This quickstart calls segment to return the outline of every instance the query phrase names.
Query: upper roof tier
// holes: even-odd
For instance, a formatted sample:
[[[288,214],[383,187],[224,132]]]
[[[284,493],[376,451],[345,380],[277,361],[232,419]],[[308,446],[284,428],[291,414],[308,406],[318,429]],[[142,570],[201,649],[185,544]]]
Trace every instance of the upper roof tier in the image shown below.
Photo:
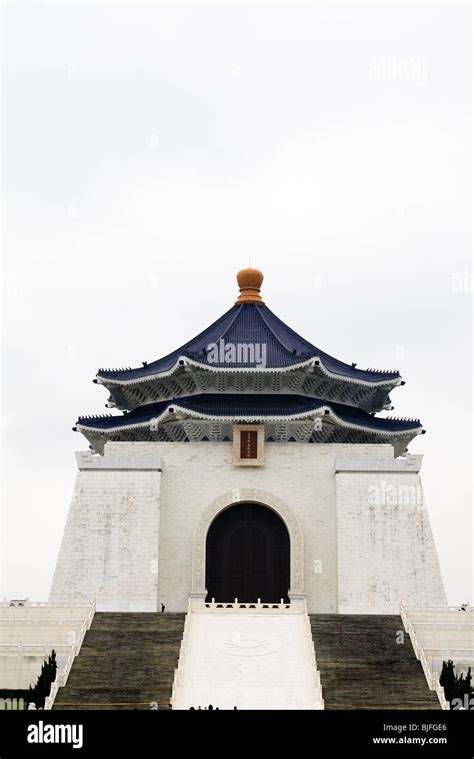
[[[389,392],[392,388],[402,383],[399,371],[359,370],[355,364],[348,364],[333,357],[299,335],[274,314],[263,301],[259,291],[264,276],[257,270],[248,268],[237,274],[240,292],[237,302],[222,316],[197,336],[167,356],[134,369],[100,369],[95,381],[106,386],[111,392],[108,406],[128,409],[180,395],[215,391],[210,373],[222,375],[234,375],[241,372],[259,376],[258,382],[266,381],[261,375],[275,375],[283,373],[304,374],[301,383],[313,374],[320,377],[331,385],[330,400],[360,407],[368,411],[377,411],[390,406]],[[320,382],[317,388],[298,388],[296,393],[322,397]],[[196,372],[207,375],[207,382],[198,381],[193,388],[191,379]],[[185,378],[189,379],[181,389],[169,383],[170,378],[176,379],[178,386],[180,376]],[[221,379],[222,392],[236,392],[235,385],[227,389]],[[263,392],[272,392],[271,387],[266,387]],[[242,392],[250,392],[247,386]]]

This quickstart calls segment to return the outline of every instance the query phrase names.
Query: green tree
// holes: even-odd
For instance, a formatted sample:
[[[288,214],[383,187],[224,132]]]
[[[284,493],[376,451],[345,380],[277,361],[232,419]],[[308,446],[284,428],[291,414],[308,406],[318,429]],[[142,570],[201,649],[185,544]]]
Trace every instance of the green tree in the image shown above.
[[[446,700],[451,703],[455,699],[459,699],[459,701],[464,703],[467,695],[467,701],[474,696],[474,689],[472,686],[472,681],[471,668],[469,667],[465,676],[462,672],[458,677],[455,673],[453,660],[443,661],[439,682],[444,688]]]
[[[56,677],[57,668],[56,653],[53,648],[52,652],[44,662],[42,666],[41,671],[36,684],[33,689],[30,685],[30,691],[29,700],[35,703],[37,708],[41,707],[44,708],[46,697],[50,695],[51,685]]]
[[[447,662],[443,661],[442,669],[439,680],[440,685],[444,687],[445,695],[447,701],[450,701],[457,696],[457,679],[454,670],[454,662],[450,658]]]
[[[466,676],[464,680],[464,692],[468,694],[470,696],[474,694],[474,689],[472,685],[472,680],[471,667],[469,667]]]

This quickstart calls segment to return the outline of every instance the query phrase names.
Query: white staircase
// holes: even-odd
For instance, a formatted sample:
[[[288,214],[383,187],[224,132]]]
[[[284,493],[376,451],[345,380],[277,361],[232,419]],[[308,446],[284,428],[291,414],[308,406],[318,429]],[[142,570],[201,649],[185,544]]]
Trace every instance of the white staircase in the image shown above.
[[[431,690],[436,690],[443,709],[449,709],[449,705],[446,701],[444,691],[438,682],[443,662],[449,659],[453,660],[457,675],[462,672],[467,673],[468,668],[474,669],[474,611],[469,605],[462,609],[458,607],[415,607],[402,605],[400,614],[406,631],[409,635],[416,655],[422,666],[426,679]]]
[[[45,708],[50,708],[49,704],[54,698],[58,684],[65,682],[74,659],[79,653],[85,634],[90,627],[95,613],[95,603],[62,603],[32,602],[27,599],[9,602],[5,599],[0,605],[0,688],[25,689],[35,684],[43,663],[54,649],[57,656],[57,675]]]
[[[249,605],[238,604],[198,606],[190,605],[186,621],[179,662],[174,681],[172,701],[173,709],[206,708],[211,704],[220,709],[284,709],[311,710],[324,708],[309,622],[305,606],[277,605],[270,607],[261,604]]]

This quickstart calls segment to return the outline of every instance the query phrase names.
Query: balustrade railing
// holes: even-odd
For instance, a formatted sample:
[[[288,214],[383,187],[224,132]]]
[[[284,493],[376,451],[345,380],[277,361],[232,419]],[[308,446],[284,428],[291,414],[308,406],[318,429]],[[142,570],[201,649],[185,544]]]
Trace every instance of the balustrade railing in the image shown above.
[[[33,602],[28,599],[13,599],[9,600],[5,598],[0,602],[0,608],[57,608],[88,608],[91,606],[91,602],[81,602],[77,603],[73,602],[68,603],[66,602],[51,602],[47,601],[41,602]]]
[[[449,702],[446,699],[444,689],[440,684],[438,674],[432,671],[425,653],[419,641],[414,627],[408,616],[407,611],[410,611],[410,607],[406,607],[402,605],[400,608],[400,613],[404,628],[410,638],[416,657],[420,662],[428,685],[430,689],[435,691],[438,697],[442,710],[450,710]],[[420,612],[420,607],[415,608]]]
[[[70,653],[65,665],[62,669],[57,671],[56,678],[52,684],[49,696],[45,699],[45,710],[51,710],[58,691],[59,687],[63,687],[66,683],[75,658],[79,653],[85,636],[92,623],[95,614],[96,606],[94,601],[92,604],[88,604],[89,608],[89,612],[85,618],[79,632],[78,631],[76,642],[70,648]]]
[[[209,602],[204,602],[204,609],[216,610],[229,609],[237,612],[239,609],[252,610],[293,610],[290,604],[282,599],[281,598],[279,603],[263,602],[259,599],[255,602],[240,602],[237,598],[232,602],[216,602],[214,598]]]

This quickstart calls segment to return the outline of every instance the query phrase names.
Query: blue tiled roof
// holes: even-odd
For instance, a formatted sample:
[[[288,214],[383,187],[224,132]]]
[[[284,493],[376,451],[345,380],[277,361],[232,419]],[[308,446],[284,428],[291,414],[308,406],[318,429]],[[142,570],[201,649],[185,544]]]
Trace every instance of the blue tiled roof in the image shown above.
[[[183,346],[163,358],[136,369],[110,370],[100,369],[97,376],[104,380],[111,379],[123,381],[146,379],[151,376],[169,371],[176,363],[181,355],[195,362],[215,368],[255,368],[259,367],[258,358],[256,363],[221,363],[210,361],[207,352],[208,346],[221,340],[228,344],[249,344],[266,346],[266,360],[265,364],[267,368],[286,368],[308,361],[317,355],[326,369],[336,375],[355,380],[374,382],[397,380],[400,376],[398,371],[387,371],[361,370],[334,358],[300,336],[284,323],[265,304],[251,303],[242,303],[234,306],[209,327]]]
[[[412,420],[376,417],[358,409],[344,405],[295,395],[259,395],[203,394],[142,406],[122,416],[80,417],[77,423],[84,428],[89,427],[106,431],[134,424],[146,423],[159,416],[168,408],[178,407],[208,417],[240,419],[240,418],[285,417],[310,413],[323,406],[327,407],[344,422],[361,425],[369,429],[391,432],[397,432],[421,429],[421,424],[417,418]]]

